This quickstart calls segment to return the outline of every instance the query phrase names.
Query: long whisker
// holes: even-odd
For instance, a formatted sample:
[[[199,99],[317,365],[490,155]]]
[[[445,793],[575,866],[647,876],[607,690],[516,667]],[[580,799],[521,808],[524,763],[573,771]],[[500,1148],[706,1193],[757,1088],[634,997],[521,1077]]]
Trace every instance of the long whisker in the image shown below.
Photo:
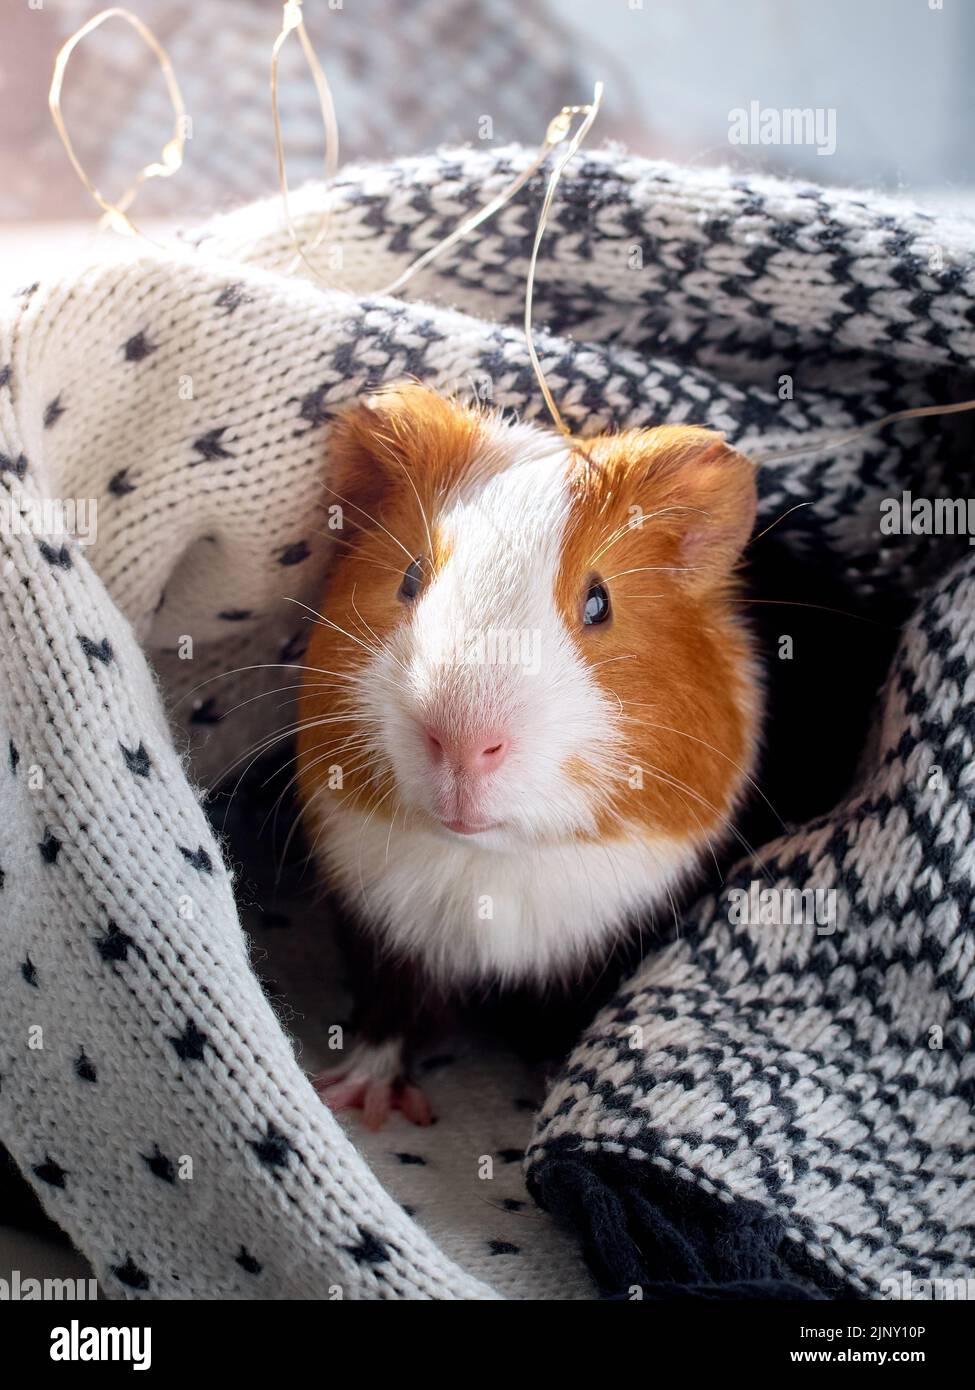
[[[327,717],[318,716],[301,719],[292,725],[268,735],[263,735],[229,763],[214,780],[214,785],[219,786],[234,770],[243,761],[253,754],[244,775],[257,760],[261,756],[277,743],[300,732],[306,731],[332,723],[358,723],[365,722],[363,716],[352,714],[344,714]],[[237,787],[241,784],[238,780]]]
[[[892,625],[881,622],[863,615],[818,604],[798,601],[791,601],[760,599],[732,599],[727,601],[738,604],[747,605],[755,604],[800,607],[814,609],[866,623],[892,632],[899,630]]]
[[[367,828],[380,807],[395,790],[395,780],[390,773],[386,773],[391,779],[391,783],[387,791],[373,805],[363,825],[360,833],[359,854],[358,861],[359,865],[360,883],[364,896],[365,890],[362,881],[362,844]]]
[[[639,529],[647,522],[670,512],[679,511],[687,511],[696,512],[705,516],[711,516],[706,510],[686,504],[672,504],[646,516],[642,516],[637,520],[631,516],[623,523],[602,543],[589,562],[590,566],[595,565],[596,561],[619,539],[628,531]]]
[[[812,501],[804,501],[796,504],[790,508],[784,513],[778,517],[760,532],[749,540],[745,548],[748,549],[768,533],[783,520],[794,512],[804,507],[812,506]]]
[[[659,728],[700,744],[731,764],[764,800],[784,831],[788,829],[786,824],[754,778],[736,761],[712,744],[704,740],[679,729],[656,722],[647,721],[640,717],[640,726]],[[647,708],[658,708],[653,702],[646,702],[626,700],[623,704]]]
[[[403,552],[408,558],[412,564],[415,558],[403,543],[378,520],[363,508],[349,499],[344,497],[335,490],[323,483],[322,487],[347,505],[351,506],[386,534]]]
[[[410,485],[414,493],[426,533],[430,563],[433,567],[434,546],[431,528],[428,518],[414,480],[407,466],[399,457],[394,454],[394,458]]]
[[[293,775],[282,791],[278,799],[282,798],[303,772],[308,773],[331,757],[334,760],[340,755],[333,750],[358,751],[375,750],[375,741],[366,733],[342,735],[328,743],[315,745],[315,756]],[[278,765],[266,780],[262,783],[262,787],[267,786],[275,777],[280,775],[301,759],[301,753]],[[353,771],[358,769],[350,769],[349,774]]]
[[[329,756],[336,757],[341,756],[341,752],[323,755],[294,773],[277,797],[273,806],[269,811],[261,827],[262,834],[269,818],[273,815],[275,828],[280,807],[291,788],[296,783],[303,772],[307,774],[322,763],[328,761]],[[362,744],[357,751],[371,754],[363,761],[343,774],[349,776],[370,766],[375,757],[375,751],[371,745]],[[288,835],[282,857],[282,866],[291,842],[292,833]],[[351,788],[346,797],[340,798],[340,804],[347,800],[354,792]],[[331,789],[323,786],[317,789],[315,795]],[[302,808],[299,806],[299,820]]]
[[[226,679],[232,676],[258,670],[285,669],[329,676],[350,681],[354,679],[354,675],[327,670],[323,668],[312,667],[299,663],[254,663],[225,671],[206,678],[181,696],[173,708],[177,707],[213,681]]]
[[[646,572],[696,572],[701,566],[648,566],[644,567],[636,567],[622,571],[604,578],[602,582],[607,583],[630,574]]]
[[[605,665],[624,660],[631,660],[636,659],[636,654],[624,654],[613,657],[607,658],[592,665],[590,669],[595,670]]]
[[[270,696],[281,694],[287,691],[300,691],[328,689],[332,690],[345,688],[333,682],[304,682],[292,685],[276,687],[256,693],[239,702],[225,711],[223,717],[228,718],[251,703]],[[295,703],[294,698],[283,703],[277,709],[285,708]]]
[[[404,662],[394,654],[389,644],[383,641],[366,621],[357,607],[355,600],[356,589],[353,585],[351,600],[353,611],[360,623],[374,639],[377,645],[377,654],[381,652],[386,654],[404,673],[409,679],[410,671]]]
[[[323,626],[334,630],[365,650],[371,656],[381,655],[380,651],[340,626],[333,620],[318,612],[302,601],[290,597],[287,601],[291,602],[307,611],[315,625]]]
[[[721,820],[723,816],[720,810],[699,793],[679,779],[673,778],[662,769],[645,762],[641,764],[653,774],[657,774],[657,779],[676,790],[683,790],[703,805]],[[740,843],[761,872],[767,872],[767,868],[755,847],[751,845],[729,819],[724,822],[728,830]]]
[[[312,616],[311,620],[317,625],[336,631],[361,648],[370,656],[378,660],[387,655],[392,660],[408,675],[408,670],[400,658],[395,656],[388,644],[376,646],[358,637],[344,628],[333,620],[317,613],[307,605],[298,600],[290,600],[307,610]]]
[[[279,793],[261,826],[261,835],[267,826],[267,822],[273,814],[274,818],[272,830],[276,831],[277,817],[285,798],[303,773],[309,773],[331,757],[334,761],[347,752],[373,752],[373,743],[367,735],[362,734],[349,737],[343,735],[326,745],[316,745],[317,756],[312,761],[297,769]],[[261,785],[265,787],[274,779],[300,760],[301,754],[297,754],[276,768]]]
[[[344,797],[340,798],[336,804],[323,819],[313,842],[309,847],[305,860],[306,866],[315,856],[321,837],[330,821],[342,808],[345,802],[351,794],[351,792]],[[329,789],[323,787],[319,787],[304,808],[305,814],[309,815],[312,804]],[[294,826],[288,840],[290,845],[290,839],[294,832]],[[296,826],[301,818],[296,819]],[[377,776],[383,775],[381,770]]]
[[[333,532],[314,530],[313,534],[329,540],[333,543],[355,548],[358,544],[358,540],[340,536]],[[396,568],[395,566],[386,564],[363,554],[360,546],[357,560],[385,570],[398,576],[402,576],[402,568]]]

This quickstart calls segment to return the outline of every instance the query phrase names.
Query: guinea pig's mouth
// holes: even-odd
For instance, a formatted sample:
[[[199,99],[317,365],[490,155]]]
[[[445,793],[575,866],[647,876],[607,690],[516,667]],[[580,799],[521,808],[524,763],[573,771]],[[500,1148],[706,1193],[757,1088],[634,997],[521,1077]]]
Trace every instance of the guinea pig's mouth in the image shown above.
[[[502,828],[502,823],[495,822],[472,823],[461,820],[451,820],[443,819],[440,824],[449,832],[462,835],[475,835]]]

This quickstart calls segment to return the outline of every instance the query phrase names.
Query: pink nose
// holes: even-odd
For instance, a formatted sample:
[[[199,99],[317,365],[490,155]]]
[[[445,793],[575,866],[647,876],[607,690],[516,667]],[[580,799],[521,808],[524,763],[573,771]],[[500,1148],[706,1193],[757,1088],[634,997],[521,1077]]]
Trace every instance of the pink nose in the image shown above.
[[[423,729],[428,752],[435,766],[445,761],[455,768],[474,776],[484,776],[496,770],[504,761],[509,750],[509,739],[498,733],[481,734],[471,739],[451,737],[428,726]]]

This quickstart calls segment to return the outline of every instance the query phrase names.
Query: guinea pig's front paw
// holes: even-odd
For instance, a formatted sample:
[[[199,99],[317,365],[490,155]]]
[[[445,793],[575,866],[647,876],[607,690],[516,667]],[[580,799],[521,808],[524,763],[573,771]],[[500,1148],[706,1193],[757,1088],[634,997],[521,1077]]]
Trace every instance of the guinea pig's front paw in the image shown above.
[[[332,1112],[348,1109],[362,1109],[365,1126],[373,1131],[382,1128],[393,1109],[398,1109],[414,1124],[424,1126],[433,1123],[433,1114],[427,1095],[405,1075],[402,1040],[394,1039],[379,1043],[358,1042],[344,1062],[320,1072],[312,1078],[312,1086]]]

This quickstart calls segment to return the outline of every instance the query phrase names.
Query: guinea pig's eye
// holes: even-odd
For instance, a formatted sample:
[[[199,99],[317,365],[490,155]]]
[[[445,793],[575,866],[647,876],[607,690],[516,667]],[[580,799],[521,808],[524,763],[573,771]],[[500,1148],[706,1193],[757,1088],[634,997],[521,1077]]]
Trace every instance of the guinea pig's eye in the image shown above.
[[[418,557],[408,567],[405,572],[397,595],[404,601],[412,601],[418,594],[422,584],[422,557]]]
[[[583,609],[583,625],[596,625],[604,622],[610,617],[610,601],[608,591],[603,583],[595,579],[590,581]]]

